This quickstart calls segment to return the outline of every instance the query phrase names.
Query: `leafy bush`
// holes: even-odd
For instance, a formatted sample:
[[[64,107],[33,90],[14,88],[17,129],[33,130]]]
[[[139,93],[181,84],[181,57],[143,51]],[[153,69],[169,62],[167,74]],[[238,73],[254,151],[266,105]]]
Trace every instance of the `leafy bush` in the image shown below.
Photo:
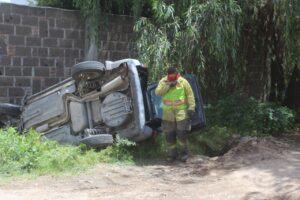
[[[223,127],[232,127],[238,130],[247,130],[245,131],[253,130],[253,126],[254,122],[253,116],[255,115],[255,111],[259,103],[253,98],[244,99],[243,97],[239,96],[230,96],[220,100],[216,103],[212,105],[208,105],[205,110],[206,114],[206,118],[208,119],[209,126],[213,126],[217,125]]]
[[[120,163],[118,162],[127,163],[133,163],[133,154],[132,156],[133,149],[136,145],[137,144],[133,142],[126,139],[117,138],[115,143],[113,145],[106,148],[102,150],[98,153],[99,155],[99,159],[101,162],[112,163]]]
[[[96,164],[100,162],[114,163],[118,162],[127,163],[133,163],[133,158],[128,148],[129,147],[135,144],[125,140],[119,140],[112,146],[98,152],[94,150],[88,150],[85,145],[73,146],[61,145],[53,141],[48,140],[42,141],[39,134],[30,129],[26,135],[21,135],[13,128],[9,128],[7,129],[0,129],[0,176],[8,176],[19,175],[29,173],[38,175],[55,173],[60,172],[78,172],[82,171],[88,167]]]
[[[295,120],[295,113],[290,109],[286,107],[281,107],[277,105],[269,103],[260,103],[256,112],[256,116],[255,114],[256,120],[256,127],[257,131],[266,134],[280,134],[292,128]]]
[[[273,135],[277,134],[281,134],[293,127],[293,124],[295,120],[295,116],[294,112],[290,109],[286,107],[281,106],[274,103],[261,103],[253,98],[244,98],[240,96],[231,96],[224,99],[218,101],[216,104],[207,106],[206,113],[208,121],[211,126],[217,125],[223,127],[229,127],[237,131],[241,134],[255,135],[260,134],[269,134]]]

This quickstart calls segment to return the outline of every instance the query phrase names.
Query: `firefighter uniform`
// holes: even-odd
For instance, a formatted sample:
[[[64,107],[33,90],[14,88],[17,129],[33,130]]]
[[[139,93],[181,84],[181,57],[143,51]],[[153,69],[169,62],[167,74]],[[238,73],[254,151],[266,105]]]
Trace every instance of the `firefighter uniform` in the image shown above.
[[[179,154],[180,158],[185,157],[187,158],[188,154],[187,137],[191,127],[190,119],[188,113],[190,111],[195,112],[195,100],[193,92],[191,87],[187,80],[179,76],[176,85],[173,87],[170,86],[167,76],[161,79],[155,91],[156,95],[162,96],[163,104],[163,115],[162,117],[163,121],[162,128],[166,135],[166,139],[168,146],[169,155],[168,155],[171,159],[175,159]],[[177,151],[177,145],[179,151]]]

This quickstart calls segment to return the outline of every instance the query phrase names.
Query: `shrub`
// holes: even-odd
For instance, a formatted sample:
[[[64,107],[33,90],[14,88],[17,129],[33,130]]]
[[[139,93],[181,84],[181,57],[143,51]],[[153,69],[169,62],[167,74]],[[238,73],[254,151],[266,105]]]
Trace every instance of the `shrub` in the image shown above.
[[[259,104],[254,117],[255,117],[256,131],[265,134],[281,134],[292,128],[295,120],[295,113],[290,109],[286,107],[282,107],[271,103],[263,103]]]
[[[240,96],[231,96],[217,102],[216,104],[206,106],[206,113],[209,125],[213,126],[217,125],[221,127],[228,127],[233,129],[241,134],[253,135],[262,134],[270,134],[272,135],[281,134],[293,127],[295,119],[295,115],[292,109],[278,105],[274,103],[262,103],[258,101],[253,98],[244,98]]]
[[[213,126],[217,125],[221,127],[229,127],[233,128],[237,130],[249,131],[254,129],[254,124],[255,124],[254,120],[255,111],[259,103],[253,98],[249,98],[245,99],[240,96],[230,96],[220,100],[216,103],[212,105],[208,105],[205,110],[208,121],[208,126]]]
[[[133,157],[129,149],[131,147],[135,145],[135,143],[120,139],[112,146],[98,152],[92,149],[90,151],[85,145],[75,146],[61,145],[54,141],[46,140],[41,140],[40,136],[37,132],[30,130],[25,134],[21,135],[13,128],[6,129],[0,129],[0,176],[9,176],[25,174],[36,174],[34,175],[51,174],[61,172],[67,172],[76,173],[82,171],[88,167],[96,164],[100,162],[114,163],[118,162],[127,163],[133,163]]]
[[[133,157],[132,153],[133,149],[136,145],[136,143],[128,140],[126,139],[122,139],[117,137],[117,138],[114,144],[102,150],[98,153],[99,155],[99,159],[101,162],[112,163],[133,163]]]

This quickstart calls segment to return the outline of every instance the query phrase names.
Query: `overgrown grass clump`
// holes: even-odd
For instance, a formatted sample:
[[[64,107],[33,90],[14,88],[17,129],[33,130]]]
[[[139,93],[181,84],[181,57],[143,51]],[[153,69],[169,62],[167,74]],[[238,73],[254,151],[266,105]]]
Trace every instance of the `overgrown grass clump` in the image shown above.
[[[30,130],[25,134],[21,135],[13,128],[9,128],[7,129],[0,129],[0,176],[7,176],[9,177],[17,175],[32,174],[38,175],[49,174],[53,174],[61,172],[68,172],[75,173],[80,172],[87,168],[100,162],[111,163],[133,163],[133,157],[129,151],[123,146],[129,146],[135,144],[121,140],[112,146],[97,152],[93,149],[87,149],[85,145],[77,146],[60,145],[56,142],[48,140],[41,140],[40,136],[37,132]]]

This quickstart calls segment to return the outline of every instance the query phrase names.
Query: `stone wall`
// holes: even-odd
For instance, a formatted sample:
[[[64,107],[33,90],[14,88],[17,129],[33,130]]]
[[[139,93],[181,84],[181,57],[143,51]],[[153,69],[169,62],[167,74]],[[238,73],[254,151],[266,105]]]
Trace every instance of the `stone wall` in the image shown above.
[[[46,7],[32,7],[16,5],[12,4],[0,3],[0,102],[20,103],[22,98],[26,94],[31,95],[60,81],[70,76],[71,67],[75,64],[83,60],[84,54],[84,41],[85,35],[84,26],[84,22],[78,11],[61,9]],[[121,59],[133,56],[130,50],[133,36],[133,18],[126,16],[121,16],[110,15],[99,18],[100,34],[100,50],[99,55],[100,61]]]

